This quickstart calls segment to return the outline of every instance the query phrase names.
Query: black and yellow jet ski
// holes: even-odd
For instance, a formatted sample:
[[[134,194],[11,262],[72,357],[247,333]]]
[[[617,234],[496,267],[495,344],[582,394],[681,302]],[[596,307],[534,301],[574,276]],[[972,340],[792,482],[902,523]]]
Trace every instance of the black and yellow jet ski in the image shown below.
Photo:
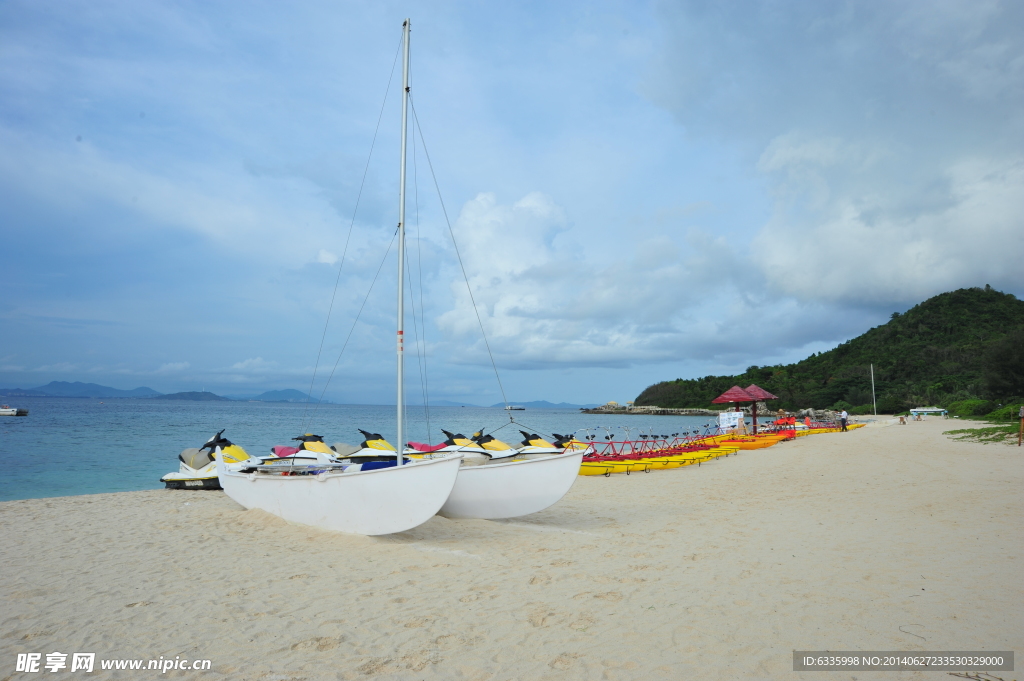
[[[217,490],[221,489],[216,469],[216,462],[213,455],[216,448],[220,447],[226,463],[237,463],[250,458],[243,448],[222,437],[223,429],[212,437],[200,448],[186,448],[179,456],[179,471],[166,474],[161,479],[168,489],[208,489]]]
[[[519,451],[522,454],[559,454],[564,451],[564,447],[559,447],[537,434],[521,430],[520,432],[524,437],[520,444]]]
[[[503,441],[499,440],[488,434],[484,434],[482,429],[473,434],[471,440],[487,452],[492,459],[506,458],[518,454],[518,450]]]
[[[395,448],[379,434],[360,430],[365,439],[358,447],[340,441],[328,446],[322,436],[310,433],[306,433],[291,439],[299,444],[295,446],[278,445],[270,448],[274,457],[261,458],[264,464],[284,462],[289,463],[328,463],[357,463],[388,460],[395,461]]]

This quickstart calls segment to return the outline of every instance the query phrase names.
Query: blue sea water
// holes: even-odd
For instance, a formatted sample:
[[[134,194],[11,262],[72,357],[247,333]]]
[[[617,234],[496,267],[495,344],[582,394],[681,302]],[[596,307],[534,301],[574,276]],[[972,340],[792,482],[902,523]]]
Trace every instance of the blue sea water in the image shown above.
[[[320,405],[310,425],[311,408],[301,404],[249,402],[198,402],[134,399],[17,398],[11,405],[31,410],[27,417],[0,417],[0,501],[161,488],[160,476],[178,469],[177,455],[185,448],[198,447],[222,428],[226,437],[253,454],[267,453],[272,445],[289,444],[292,437],[309,431],[323,436],[327,443],[342,442],[358,445],[362,438],[357,429],[380,433],[395,443],[395,407],[375,405]],[[628,426],[635,437],[641,430],[659,435],[700,429],[712,419],[702,417],[583,414],[575,410],[531,410],[511,412],[518,424],[509,424],[509,414],[499,408],[465,407],[432,407],[429,411],[430,433],[424,407],[408,407],[406,440],[437,443],[445,439],[440,429],[469,434],[481,428],[513,446],[521,441],[520,429],[547,436],[587,429],[601,441],[611,431],[621,441]]]

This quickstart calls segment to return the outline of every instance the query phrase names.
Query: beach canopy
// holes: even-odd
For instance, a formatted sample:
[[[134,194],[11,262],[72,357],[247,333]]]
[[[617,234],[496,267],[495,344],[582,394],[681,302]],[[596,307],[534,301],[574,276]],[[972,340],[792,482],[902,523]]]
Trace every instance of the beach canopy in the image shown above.
[[[738,402],[752,402],[756,400],[756,398],[738,386],[734,386],[711,402],[717,404],[723,403]]]
[[[745,391],[759,401],[778,399],[778,397],[754,384],[752,384],[745,389]]]

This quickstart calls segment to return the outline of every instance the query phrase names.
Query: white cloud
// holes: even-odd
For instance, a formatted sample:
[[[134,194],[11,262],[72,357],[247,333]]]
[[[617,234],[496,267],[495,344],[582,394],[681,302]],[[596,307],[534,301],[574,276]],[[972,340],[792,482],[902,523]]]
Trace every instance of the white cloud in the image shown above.
[[[880,303],[891,301],[918,301],[942,291],[987,283],[1002,289],[1013,289],[1021,285],[1020,263],[1024,260],[1024,201],[1024,156],[1003,160],[990,157],[963,159],[943,169],[928,198],[918,185],[901,183],[897,177],[904,164],[885,164],[866,168],[867,177],[857,177],[862,167],[857,159],[843,158],[838,153],[808,154],[801,151],[816,147],[808,141],[787,147],[788,135],[773,141],[766,150],[761,167],[771,172],[778,200],[774,216],[753,242],[767,283],[780,293],[805,300]],[[840,145],[827,139],[815,148],[834,150]],[[839,173],[831,173],[820,166],[843,164]]]
[[[163,363],[156,371],[156,373],[160,374],[181,372],[190,367],[190,363],[186,361],[181,362]]]
[[[900,308],[951,287],[989,283],[1019,293],[1024,285],[1013,269],[1024,121],[1024,3],[906,0],[896,3],[785,0],[759,4],[678,0],[654,5],[555,3],[540,7],[458,2],[441,7],[417,35],[416,101],[446,201],[464,207],[457,227],[475,293],[501,367],[559,369],[525,374],[521,381],[547,398],[581,401],[581,379],[592,380],[601,399],[607,376],[684,375],[786,358],[860,333]],[[261,5],[245,12],[215,4],[194,8],[117,1],[48,12],[45,3],[13,3],[0,30],[5,57],[0,69],[0,182],[0,223],[18,226],[22,252],[0,250],[0,268],[33,285],[0,310],[13,329],[17,365],[63,364],[147,376],[167,357],[203,357],[200,369],[168,361],[163,378],[186,389],[201,369],[205,384],[304,386],[303,372],[287,369],[312,361],[328,306],[334,307],[323,355],[333,361],[394,231],[397,110],[389,102],[365,185],[360,183],[398,28],[387,4]],[[421,225],[431,370],[453,362],[486,363],[475,316],[437,226],[424,156],[418,156],[419,192],[410,191],[410,225]],[[357,400],[390,383],[394,280],[385,268],[342,360]],[[356,227],[336,300],[330,268],[339,262],[357,195]],[[472,394],[486,372],[462,365],[450,385]],[[617,375],[577,368],[654,364]],[[512,200],[477,193],[493,187]]]
[[[39,366],[33,369],[34,372],[49,372],[62,374],[74,372],[80,369],[79,365],[67,362],[62,362],[58,363]]]
[[[1024,129],[1018,116],[1024,101],[1024,14],[1019,3],[911,1],[869,4],[785,2],[754,7],[725,3],[708,6],[686,1],[662,7],[670,26],[665,49],[644,90],[694,135],[714,137],[743,147],[755,160],[774,202],[768,220],[746,225],[751,247],[747,267],[758,271],[772,295],[837,306],[834,315],[852,306],[900,307],[955,288],[987,284],[1017,292],[1024,283],[1018,266],[1024,253],[1024,171]]]
[[[232,369],[243,371],[264,371],[274,366],[276,362],[270,361],[266,361],[261,357],[257,357],[244,360],[236,363],[231,366]]]
[[[256,176],[208,163],[177,162],[152,169],[139,159],[123,160],[86,142],[69,146],[21,135],[0,125],[0,146],[6,150],[0,157],[0,182],[59,211],[78,214],[116,210],[133,218],[128,220],[105,219],[90,226],[93,236],[107,235],[117,238],[144,225],[149,231],[182,230],[210,240],[223,249],[298,267],[305,261],[313,243],[328,241],[338,235],[335,210],[322,198],[312,184],[302,179]]]
[[[773,321],[768,332],[758,308],[764,303],[757,269],[748,267],[731,240],[693,232],[682,247],[668,236],[654,237],[621,249],[609,264],[596,264],[579,251],[566,246],[575,230],[566,225],[563,211],[550,198],[535,192],[510,205],[499,204],[493,194],[481,194],[464,206],[455,227],[475,300],[492,348],[502,366],[524,368],[563,366],[623,366],[688,358],[750,355],[750,337],[757,334],[763,352],[788,341],[787,334],[802,326],[802,318]],[[487,363],[479,326],[462,278],[450,284],[457,303],[437,320],[454,343],[471,344],[472,352],[452,353],[460,362]]]

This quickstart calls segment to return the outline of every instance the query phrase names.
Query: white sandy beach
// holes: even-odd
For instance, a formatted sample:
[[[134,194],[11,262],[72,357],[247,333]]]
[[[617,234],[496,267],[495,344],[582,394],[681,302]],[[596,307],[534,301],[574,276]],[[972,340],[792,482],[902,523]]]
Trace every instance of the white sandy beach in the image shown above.
[[[951,678],[940,672],[792,672],[792,650],[1024,650],[1024,601],[1021,559],[1024,453],[1016,447],[950,442],[941,432],[962,424],[933,418],[925,422],[813,436],[683,469],[624,476],[580,477],[566,499],[545,512],[508,522],[433,520],[410,532],[381,538],[338,535],[287,524],[265,513],[244,511],[220,492],[156,491],[17,501],[0,504],[3,532],[1,680],[52,676],[14,672],[17,652],[96,652],[98,658],[208,658],[212,672],[167,672],[168,677],[251,679],[536,679]],[[151,678],[155,672],[96,672],[105,678]]]

